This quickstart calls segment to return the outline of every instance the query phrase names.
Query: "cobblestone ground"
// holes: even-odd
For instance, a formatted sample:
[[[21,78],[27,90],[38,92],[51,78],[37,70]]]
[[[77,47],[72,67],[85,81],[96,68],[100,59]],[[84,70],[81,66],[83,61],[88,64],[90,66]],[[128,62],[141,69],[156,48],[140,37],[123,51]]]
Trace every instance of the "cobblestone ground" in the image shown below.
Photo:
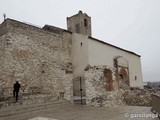
[[[53,119],[43,119],[38,118],[33,120],[50,120],[55,119],[59,120],[158,120],[158,118],[155,118],[153,119],[154,115],[150,110],[152,108],[148,107],[144,107],[128,106],[124,106],[106,107],[95,107],[83,105],[79,105],[67,104],[68,105],[63,105],[57,106],[53,108],[40,110],[38,111],[30,112],[22,114],[18,114],[10,116],[4,117],[0,117],[0,120],[26,120],[38,117],[51,118]],[[148,115],[152,115],[152,117],[150,116]]]

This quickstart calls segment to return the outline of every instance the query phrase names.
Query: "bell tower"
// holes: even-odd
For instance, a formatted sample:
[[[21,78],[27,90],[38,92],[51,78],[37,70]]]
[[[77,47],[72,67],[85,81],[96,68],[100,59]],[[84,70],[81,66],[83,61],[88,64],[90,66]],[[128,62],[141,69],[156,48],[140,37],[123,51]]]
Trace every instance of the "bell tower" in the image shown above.
[[[78,14],[74,15],[70,17],[67,17],[67,27],[68,31],[70,31],[76,33],[82,34],[85,35],[90,36],[92,35],[91,30],[91,17],[87,15],[88,14],[81,12],[83,11],[79,11]]]

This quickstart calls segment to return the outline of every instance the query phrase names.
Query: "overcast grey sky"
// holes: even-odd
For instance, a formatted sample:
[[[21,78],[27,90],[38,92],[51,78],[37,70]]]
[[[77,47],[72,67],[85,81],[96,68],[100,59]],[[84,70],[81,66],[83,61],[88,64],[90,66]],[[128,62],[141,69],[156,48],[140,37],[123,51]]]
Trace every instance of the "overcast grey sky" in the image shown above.
[[[92,36],[104,41],[134,52],[141,55],[142,68],[143,74],[143,81],[160,81],[160,46],[159,48],[160,42],[160,0],[0,0],[0,24],[3,20],[3,13],[6,13],[7,18],[18,20],[18,21],[31,23],[37,25],[41,27],[47,24],[63,28],[66,28],[66,17],[71,16],[77,13],[81,10],[91,16],[92,20]]]

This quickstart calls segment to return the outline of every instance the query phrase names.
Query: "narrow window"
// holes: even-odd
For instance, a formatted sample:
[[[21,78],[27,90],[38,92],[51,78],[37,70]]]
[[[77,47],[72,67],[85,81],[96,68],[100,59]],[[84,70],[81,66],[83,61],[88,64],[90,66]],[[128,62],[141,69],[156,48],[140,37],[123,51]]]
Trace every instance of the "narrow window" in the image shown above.
[[[137,80],[137,76],[135,76],[135,80]]]
[[[87,27],[88,26],[88,22],[87,19],[84,19],[84,26]]]

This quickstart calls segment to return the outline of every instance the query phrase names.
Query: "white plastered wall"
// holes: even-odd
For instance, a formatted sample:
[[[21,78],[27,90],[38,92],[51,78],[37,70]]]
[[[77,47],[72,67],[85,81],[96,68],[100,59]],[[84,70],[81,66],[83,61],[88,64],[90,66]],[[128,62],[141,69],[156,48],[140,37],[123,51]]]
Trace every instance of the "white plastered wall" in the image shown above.
[[[113,66],[113,59],[118,56],[122,56],[123,57],[128,61],[129,66],[129,72],[130,86],[132,87],[136,87],[143,88],[143,85],[142,80],[143,82],[142,73],[140,57],[138,56],[123,50],[121,50],[112,46],[105,44],[101,42],[95,40],[91,38],[89,38],[88,41],[88,51],[89,59],[88,57],[89,62],[88,62],[91,66],[98,65],[104,65]],[[135,80],[135,76],[137,76],[137,80]]]
[[[72,36],[72,49],[73,59],[72,57],[73,65],[73,71],[74,77],[83,76],[84,76],[84,70],[86,66],[88,63],[88,36],[75,33],[73,33]]]
[[[83,76],[84,76],[84,70],[85,68],[88,64],[92,66],[106,65],[112,67],[114,66],[113,59],[118,56],[122,56],[123,57],[128,61],[129,75],[130,83],[130,87],[136,87],[143,88],[143,81],[141,63],[140,57],[136,55],[123,50],[117,48],[103,43],[88,37],[88,36],[75,33],[73,33],[72,36],[72,49],[73,59],[72,57],[73,65],[73,71],[74,77]],[[135,75],[137,79],[135,81]]]

